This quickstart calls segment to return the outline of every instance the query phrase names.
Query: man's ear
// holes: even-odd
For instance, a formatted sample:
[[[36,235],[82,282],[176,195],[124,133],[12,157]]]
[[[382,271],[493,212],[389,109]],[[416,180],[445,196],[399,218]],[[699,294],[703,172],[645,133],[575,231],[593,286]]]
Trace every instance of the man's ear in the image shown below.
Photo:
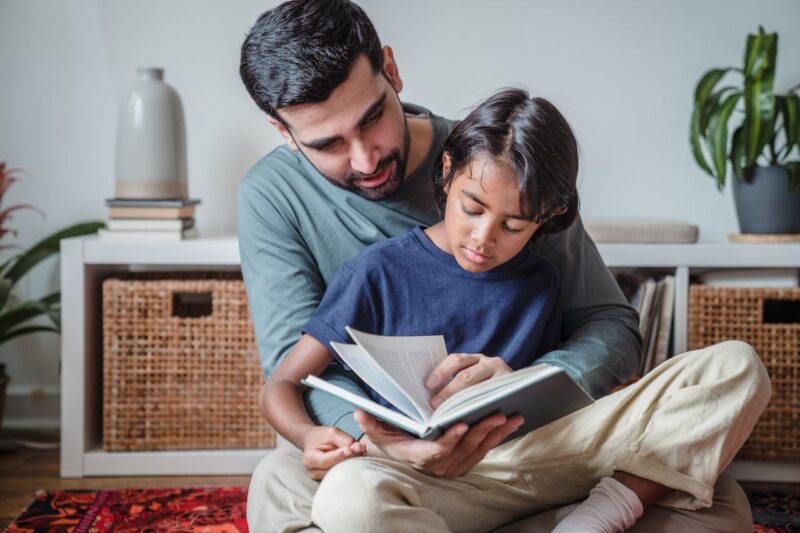
[[[403,85],[396,62],[393,55],[393,50],[389,45],[383,47],[382,51],[383,57],[383,70],[387,78],[397,93],[401,92]]]
[[[291,133],[285,124],[279,120],[271,116],[267,115],[268,122],[276,128],[284,139],[289,147],[293,150],[298,151],[299,149]]]

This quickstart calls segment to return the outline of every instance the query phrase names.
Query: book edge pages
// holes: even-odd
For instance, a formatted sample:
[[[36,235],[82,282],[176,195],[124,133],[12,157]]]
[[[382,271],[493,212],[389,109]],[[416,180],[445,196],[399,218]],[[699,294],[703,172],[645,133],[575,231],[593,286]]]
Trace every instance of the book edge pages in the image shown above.
[[[413,420],[413,414],[409,413],[412,408],[422,423],[427,423],[429,419],[429,415],[421,412],[416,404],[406,393],[396,382],[390,374],[384,370],[362,346],[355,344],[345,344],[331,341],[331,345],[337,353],[357,376],[384,398],[390,402],[407,416]],[[377,372],[388,381],[402,398],[394,398],[389,396],[394,396],[393,391],[379,390],[384,387],[375,387],[376,378],[372,376]],[[363,353],[371,368],[365,369],[359,361],[354,364],[353,359],[349,358],[346,350],[351,348],[356,348]]]
[[[394,385],[414,406],[417,412],[424,422],[428,423],[434,411],[429,405],[421,405],[413,396],[408,394],[406,388],[401,386],[390,372],[386,371],[383,367],[367,349],[362,345],[362,338],[375,339],[382,343],[392,339],[423,339],[427,342],[439,344],[444,348],[444,355],[447,356],[447,352],[443,335],[414,336],[394,336],[378,335],[358,330],[347,325],[345,329],[358,346],[372,358],[375,363],[391,381]],[[423,381],[426,376],[422,376]]]
[[[355,394],[334,384],[332,384],[314,375],[310,375],[305,378],[300,380],[302,384],[333,395],[340,398],[373,415],[404,430],[423,438],[423,436],[430,433],[431,429],[429,425],[421,424],[402,414],[394,411],[367,398]]]
[[[439,425],[444,417],[449,417],[451,413],[458,413],[462,416],[477,408],[513,393],[529,384],[544,380],[565,370],[555,366],[546,364],[534,365],[475,384],[460,391],[449,398],[436,409],[429,422],[431,426]],[[482,395],[480,389],[484,389],[486,393]]]

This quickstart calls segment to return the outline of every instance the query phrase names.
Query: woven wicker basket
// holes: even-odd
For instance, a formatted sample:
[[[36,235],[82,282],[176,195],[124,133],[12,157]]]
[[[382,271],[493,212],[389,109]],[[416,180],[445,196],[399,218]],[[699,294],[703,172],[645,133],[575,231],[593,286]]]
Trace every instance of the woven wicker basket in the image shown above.
[[[729,339],[744,340],[754,347],[769,372],[773,388],[773,394],[767,408],[738,456],[742,459],[772,461],[800,461],[800,311],[800,288],[735,288],[692,285],[689,296],[689,349],[696,349]],[[775,312],[782,307],[783,312]]]
[[[263,382],[241,277],[235,274],[219,273],[175,274],[133,274],[103,282],[103,447],[108,451],[253,448],[275,447],[275,432],[258,413],[257,396]]]

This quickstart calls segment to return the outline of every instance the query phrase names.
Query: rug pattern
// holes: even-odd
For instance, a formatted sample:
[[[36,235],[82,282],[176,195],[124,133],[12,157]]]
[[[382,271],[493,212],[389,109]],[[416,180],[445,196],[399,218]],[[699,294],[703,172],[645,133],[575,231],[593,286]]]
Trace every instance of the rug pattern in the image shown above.
[[[762,491],[746,490],[753,516],[755,533],[777,533],[800,532],[800,494],[786,491]]]
[[[74,490],[38,493],[35,499],[6,531],[10,533],[103,533],[110,532],[131,533],[135,532],[160,533],[194,532],[201,533],[247,533],[246,514],[247,488],[224,488],[134,489],[92,491]],[[754,533],[789,533],[800,532],[800,494],[780,491],[759,491],[747,490],[752,509],[754,522]]]
[[[179,532],[226,533],[247,533],[246,516],[247,488],[182,488],[178,489],[133,489],[93,491],[77,490],[38,493],[35,499],[8,529],[9,533],[68,533],[143,532],[154,533]]]

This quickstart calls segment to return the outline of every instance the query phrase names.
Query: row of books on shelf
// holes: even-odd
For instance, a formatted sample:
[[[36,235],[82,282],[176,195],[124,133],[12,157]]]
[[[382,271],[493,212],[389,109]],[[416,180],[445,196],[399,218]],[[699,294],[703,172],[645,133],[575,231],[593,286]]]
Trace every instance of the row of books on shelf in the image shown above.
[[[197,237],[195,222],[195,210],[200,201],[196,199],[132,199],[112,198],[106,200],[108,215],[105,229],[98,230],[99,239],[107,240],[135,242],[146,241],[177,241]]]
[[[639,313],[640,321],[639,327],[643,345],[643,351],[638,375],[643,376],[663,362],[670,356],[672,349],[671,343],[675,293],[675,278],[671,275],[666,275],[658,279],[635,273],[618,273],[616,279],[632,306]]]

